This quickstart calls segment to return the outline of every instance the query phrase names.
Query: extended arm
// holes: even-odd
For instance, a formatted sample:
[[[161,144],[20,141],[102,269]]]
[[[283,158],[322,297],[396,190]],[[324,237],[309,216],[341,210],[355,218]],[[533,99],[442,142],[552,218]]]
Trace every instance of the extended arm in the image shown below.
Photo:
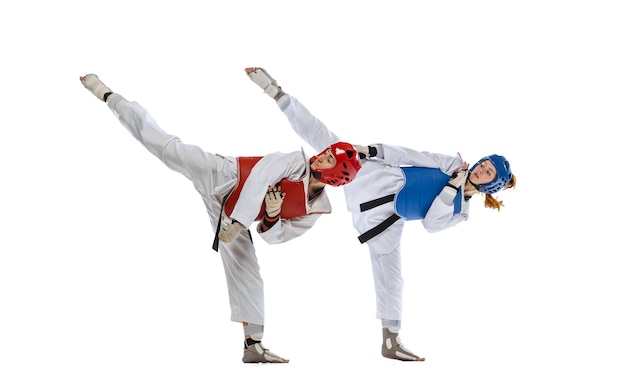
[[[464,163],[460,156],[453,156],[431,152],[414,150],[410,148],[400,146],[385,144],[381,144],[382,152],[377,155],[380,160],[389,164],[411,166],[417,167],[436,168],[449,175],[450,175],[456,170],[462,167]]]
[[[246,71],[251,80],[260,87],[271,97],[276,100],[278,106],[287,117],[294,130],[301,138],[317,151],[322,151],[330,145],[339,141],[339,137],[332,132],[318,119],[314,116],[296,99],[290,96],[283,91],[264,69],[260,68],[246,68]]]
[[[339,141],[339,137],[331,131],[303,105],[295,98],[285,93],[263,68],[247,68],[246,71],[251,79],[258,85],[271,97],[275,99],[279,107],[287,117],[292,127],[299,136],[316,150],[322,150],[331,144]],[[385,144],[374,144],[377,150],[376,159],[389,164],[423,167],[438,168],[446,174],[450,174],[462,166],[463,162],[458,156],[452,156],[428,152],[417,151],[409,148]],[[366,158],[370,156],[371,149],[367,146],[357,146],[357,149],[362,148]]]

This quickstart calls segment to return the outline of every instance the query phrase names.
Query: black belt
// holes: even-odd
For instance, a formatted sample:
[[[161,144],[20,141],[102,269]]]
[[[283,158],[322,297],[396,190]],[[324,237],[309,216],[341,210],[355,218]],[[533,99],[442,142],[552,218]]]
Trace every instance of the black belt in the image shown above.
[[[217,252],[218,252],[219,240],[219,232],[221,228],[222,214],[224,209],[224,205],[226,201],[231,194],[232,190],[231,191],[222,200],[220,212],[215,231],[214,241],[213,242],[212,249]],[[251,241],[252,243],[252,237],[251,232],[247,230]]]
[[[361,212],[371,209],[389,202],[393,201],[395,197],[395,194],[389,194],[391,195],[384,196],[364,203],[360,204],[360,208]]]
[[[390,216],[381,223],[362,234],[358,238],[360,243],[364,243],[381,233],[389,227],[399,219],[400,219],[400,216],[394,213],[394,214]],[[391,194],[360,204],[360,208],[361,212],[363,212],[393,201],[395,197],[395,194]]]
[[[385,220],[373,228],[360,235],[358,238],[361,243],[364,243],[369,240],[376,236],[382,232],[398,220],[400,216],[394,213],[394,214],[390,216]]]

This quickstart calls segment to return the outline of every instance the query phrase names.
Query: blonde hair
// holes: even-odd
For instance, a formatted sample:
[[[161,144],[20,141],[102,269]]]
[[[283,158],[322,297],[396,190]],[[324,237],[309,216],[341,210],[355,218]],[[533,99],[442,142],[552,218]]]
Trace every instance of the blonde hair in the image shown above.
[[[500,208],[504,205],[503,201],[498,200],[497,198],[490,194],[485,194],[484,206],[487,208],[496,209],[500,212]],[[505,190],[511,188],[515,188],[516,184],[516,179],[515,175],[512,174],[511,179],[507,185],[505,186],[503,190]]]

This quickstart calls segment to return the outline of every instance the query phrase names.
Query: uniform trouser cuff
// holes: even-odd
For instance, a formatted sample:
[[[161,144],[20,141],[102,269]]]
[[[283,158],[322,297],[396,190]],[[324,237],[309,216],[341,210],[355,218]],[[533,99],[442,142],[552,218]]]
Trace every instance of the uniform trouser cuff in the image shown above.
[[[389,327],[400,328],[401,326],[401,320],[393,320],[381,319],[381,323],[383,327]]]

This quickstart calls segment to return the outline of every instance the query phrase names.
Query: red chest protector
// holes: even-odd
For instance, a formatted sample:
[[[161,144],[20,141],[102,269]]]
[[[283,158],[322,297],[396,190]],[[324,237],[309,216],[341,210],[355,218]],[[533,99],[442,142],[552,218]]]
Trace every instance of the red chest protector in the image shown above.
[[[283,178],[278,184],[286,195],[283,203],[281,207],[280,218],[290,218],[303,216],[307,215],[307,195],[304,188],[304,184],[302,180],[295,181]],[[237,157],[238,172],[237,183],[224,204],[224,214],[230,216],[240,195],[241,190],[253,167],[262,157]],[[265,203],[264,201],[258,215],[255,219],[255,221],[261,220],[265,213]]]

